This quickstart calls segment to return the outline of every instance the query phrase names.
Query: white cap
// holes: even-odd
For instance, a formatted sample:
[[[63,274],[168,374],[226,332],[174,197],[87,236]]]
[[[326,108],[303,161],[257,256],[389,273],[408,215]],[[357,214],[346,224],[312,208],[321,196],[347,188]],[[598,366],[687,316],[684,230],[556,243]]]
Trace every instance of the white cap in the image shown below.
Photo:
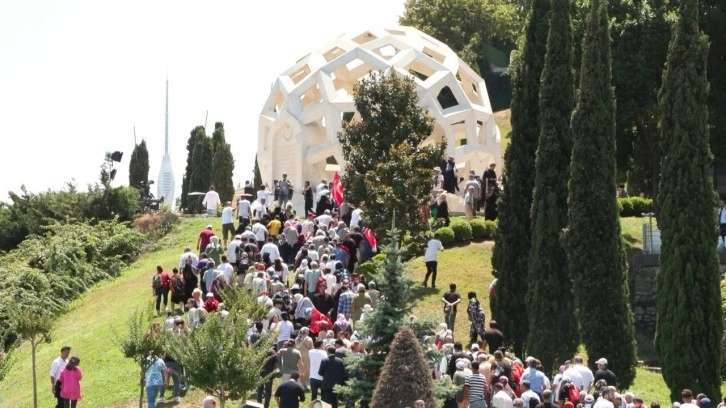
[[[595,364],[600,365],[606,365],[608,364],[607,359],[603,358],[601,358],[595,362],[597,363]]]

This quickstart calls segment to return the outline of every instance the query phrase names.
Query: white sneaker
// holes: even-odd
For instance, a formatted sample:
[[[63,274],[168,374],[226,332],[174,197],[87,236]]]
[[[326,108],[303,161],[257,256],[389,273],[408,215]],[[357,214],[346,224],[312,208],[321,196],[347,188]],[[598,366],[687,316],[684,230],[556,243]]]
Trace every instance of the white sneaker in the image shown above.
[[[178,397],[174,397],[174,401],[175,403],[179,403],[180,401],[180,397],[176,396]]]

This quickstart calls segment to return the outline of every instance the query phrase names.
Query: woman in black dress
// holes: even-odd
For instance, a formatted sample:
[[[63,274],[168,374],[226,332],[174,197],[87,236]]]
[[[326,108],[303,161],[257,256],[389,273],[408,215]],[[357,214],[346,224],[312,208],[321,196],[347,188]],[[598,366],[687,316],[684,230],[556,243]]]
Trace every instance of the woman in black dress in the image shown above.
[[[192,266],[192,261],[191,257],[189,257],[183,269],[182,273],[184,280],[184,299],[185,303],[192,298],[192,294],[194,290],[198,287],[198,278]]]
[[[313,193],[312,188],[309,181],[305,181],[303,189],[304,200],[305,204],[305,218],[312,211],[313,207]]]

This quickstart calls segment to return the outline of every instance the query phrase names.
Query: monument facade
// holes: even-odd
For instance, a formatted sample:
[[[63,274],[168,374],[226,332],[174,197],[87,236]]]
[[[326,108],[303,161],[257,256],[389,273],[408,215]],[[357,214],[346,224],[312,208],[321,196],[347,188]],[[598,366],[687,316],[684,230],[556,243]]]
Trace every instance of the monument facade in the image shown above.
[[[344,35],[325,46],[304,56],[276,79],[260,114],[257,156],[262,180],[272,186],[272,182],[287,173],[296,190],[294,200],[297,204],[303,199],[299,193],[306,179],[315,187],[323,178],[330,182],[336,170],[344,171],[344,161],[337,137],[344,121],[356,120],[359,116],[354,109],[353,90],[356,83],[374,71],[394,71],[401,75],[410,75],[414,79],[420,104],[435,120],[434,131],[424,143],[433,143],[443,137],[447,142],[447,153],[455,157],[460,176],[466,176],[471,168],[479,175],[493,162],[501,168],[501,138],[493,117],[485,82],[445,44],[414,28],[408,27],[391,27]]]

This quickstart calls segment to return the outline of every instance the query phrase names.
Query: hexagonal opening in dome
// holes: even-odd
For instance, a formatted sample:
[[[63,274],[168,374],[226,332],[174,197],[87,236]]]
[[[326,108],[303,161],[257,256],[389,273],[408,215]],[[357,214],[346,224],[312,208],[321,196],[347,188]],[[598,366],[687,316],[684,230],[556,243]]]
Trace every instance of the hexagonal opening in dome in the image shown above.
[[[388,44],[378,48],[375,50],[376,54],[377,54],[386,59],[389,59],[396,55],[399,51],[396,47],[390,44]]]
[[[367,31],[363,33],[353,38],[354,39],[351,40],[360,45],[364,44],[370,41],[377,39],[378,37],[373,34],[369,31]]]
[[[295,85],[299,83],[303,80],[311,73],[311,69],[310,68],[306,63],[304,66],[296,70],[289,75],[289,77]]]
[[[345,53],[345,50],[344,50],[337,46],[336,46],[324,53],[323,56],[328,63],[336,59]]]
[[[436,61],[442,64],[444,63],[445,59],[444,55],[428,47],[424,47],[422,52]]]
[[[425,81],[436,72],[433,68],[426,64],[418,60],[413,60],[403,68],[407,71],[413,75],[421,81]]]

